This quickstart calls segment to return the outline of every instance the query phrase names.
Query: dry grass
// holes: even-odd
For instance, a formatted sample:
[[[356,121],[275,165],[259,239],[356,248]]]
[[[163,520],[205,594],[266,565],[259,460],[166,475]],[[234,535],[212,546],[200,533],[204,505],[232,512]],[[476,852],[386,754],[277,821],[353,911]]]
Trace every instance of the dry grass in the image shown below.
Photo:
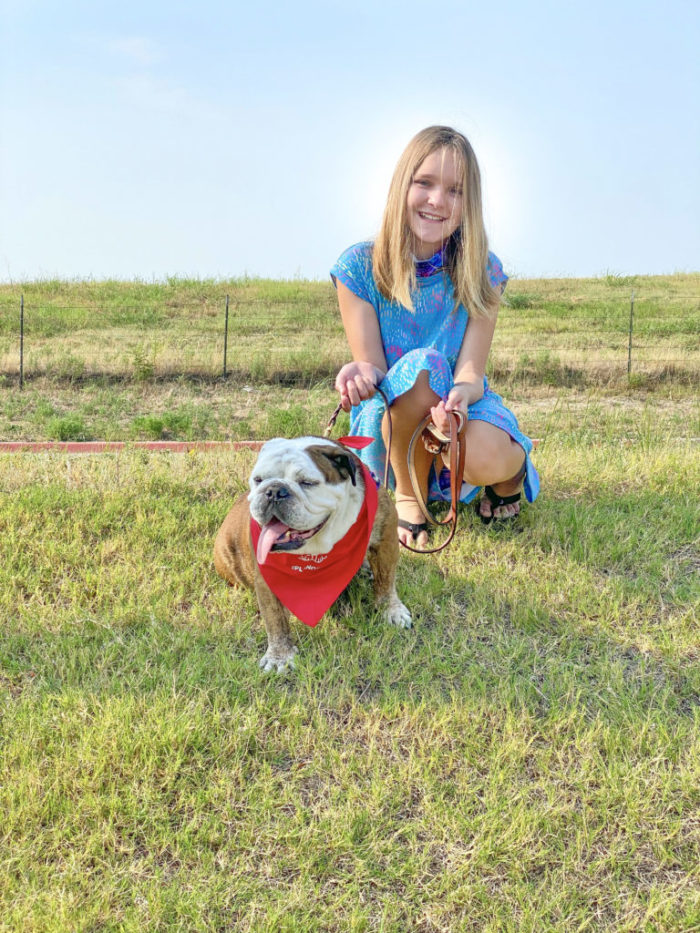
[[[331,377],[346,359],[347,351],[332,286],[328,283],[247,281],[203,282],[172,280],[167,283],[29,283],[23,286],[0,286],[0,370],[11,376],[19,370],[18,307],[21,292],[25,295],[25,373],[27,377],[48,376],[65,381],[113,377],[136,381],[180,375],[212,378],[222,374],[226,295],[230,300],[227,370],[236,380],[307,384]],[[515,281],[510,284],[492,353],[491,372],[500,381],[585,387],[627,384],[627,369],[630,296],[635,293],[633,373],[638,388],[651,380],[694,383],[700,367],[700,274],[651,277]]]

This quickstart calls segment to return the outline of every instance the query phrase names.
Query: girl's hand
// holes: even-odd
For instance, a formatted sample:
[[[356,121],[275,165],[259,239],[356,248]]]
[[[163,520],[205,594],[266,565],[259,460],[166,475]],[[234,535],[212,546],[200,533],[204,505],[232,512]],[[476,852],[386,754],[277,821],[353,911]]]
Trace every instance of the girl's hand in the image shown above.
[[[433,423],[444,435],[449,435],[449,424],[448,411],[459,411],[468,419],[468,408],[471,398],[471,386],[467,383],[456,383],[449,392],[446,400],[442,400],[435,406],[431,407],[430,412]]]
[[[336,377],[335,388],[340,394],[340,403],[343,410],[347,412],[354,406],[374,396],[377,386],[386,375],[371,363],[364,361],[354,361],[343,366]]]
[[[473,387],[469,382],[456,382],[448,394],[444,407],[446,411],[458,411],[467,416],[468,414],[468,407],[471,402],[475,401]]]

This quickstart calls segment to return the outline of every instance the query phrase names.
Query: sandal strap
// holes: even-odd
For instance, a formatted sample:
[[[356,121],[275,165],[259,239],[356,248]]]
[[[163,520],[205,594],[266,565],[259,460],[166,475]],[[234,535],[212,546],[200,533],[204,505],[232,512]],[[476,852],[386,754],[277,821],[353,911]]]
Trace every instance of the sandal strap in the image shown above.
[[[403,519],[398,519],[398,526],[410,531],[413,538],[417,538],[420,533],[427,530],[428,527],[426,522],[418,523],[412,523]]]
[[[488,485],[484,487],[484,492],[493,507],[497,507],[518,502],[521,498],[521,492],[519,491],[513,495],[505,496],[499,496],[494,490],[492,486]]]
[[[417,538],[420,533],[428,530],[428,524],[425,522],[411,522],[406,519],[398,518],[398,526],[410,531],[413,537]],[[402,503],[409,502],[415,506],[418,504],[414,496],[406,494],[395,493],[395,502],[398,509]]]

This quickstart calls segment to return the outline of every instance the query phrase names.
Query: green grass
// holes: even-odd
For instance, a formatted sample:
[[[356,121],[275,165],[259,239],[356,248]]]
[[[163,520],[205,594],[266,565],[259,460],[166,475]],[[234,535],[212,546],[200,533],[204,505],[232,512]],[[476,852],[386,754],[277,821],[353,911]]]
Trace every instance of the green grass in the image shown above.
[[[535,456],[543,480],[543,496],[525,512],[520,529],[487,530],[465,512],[455,545],[436,557],[401,556],[398,586],[417,623],[411,632],[385,628],[373,613],[366,585],[358,580],[315,630],[293,625],[300,648],[296,672],[275,678],[258,671],[266,640],[250,594],[228,588],[212,570],[211,543],[233,497],[243,489],[253,460],[249,453],[150,454],[134,450],[94,457],[44,454],[0,456],[0,682],[3,686],[0,770],[0,930],[45,931],[421,931],[692,931],[700,926],[700,681],[698,628],[697,413],[688,395],[609,396],[544,392],[540,397],[515,397],[514,406],[528,429],[544,438]],[[306,408],[293,396],[284,397],[290,420],[261,410],[260,394],[250,393],[251,423],[281,428],[303,426]],[[193,431],[197,409],[173,396],[163,410],[186,412]],[[44,418],[57,417],[57,402],[42,407]],[[310,407],[323,408],[321,390]]]
[[[214,574],[210,553],[216,530],[252,467],[251,453],[152,454],[132,449],[100,456],[0,455],[0,931],[396,931],[700,931],[698,542],[698,275],[622,277],[611,272],[596,280],[511,281],[490,362],[490,375],[528,433],[542,440],[535,456],[544,492],[516,529],[487,530],[465,511],[456,543],[438,557],[401,556],[398,590],[417,621],[413,632],[388,630],[373,613],[366,584],[357,580],[315,630],[294,626],[300,649],[296,672],[273,678],[258,671],[266,640],[251,594],[230,589]],[[327,283],[171,280],[165,283],[43,282],[0,288],[0,436],[4,439],[239,439],[321,432],[336,403],[330,381],[347,354],[332,289]],[[17,390],[16,323],[19,293],[25,293],[27,386]],[[630,292],[635,289],[635,369],[626,377]],[[229,378],[221,378],[225,295],[230,294]]]
[[[265,385],[237,385],[219,381],[214,383],[179,380],[172,384],[119,384],[89,383],[78,386],[44,382],[31,384],[22,393],[14,387],[0,390],[0,438],[4,440],[34,440],[57,439],[58,426],[74,422],[82,424],[84,437],[91,439],[120,440],[172,439],[179,440],[229,440],[270,437],[278,434],[321,433],[337,403],[330,386],[326,382],[307,388],[287,388]]]

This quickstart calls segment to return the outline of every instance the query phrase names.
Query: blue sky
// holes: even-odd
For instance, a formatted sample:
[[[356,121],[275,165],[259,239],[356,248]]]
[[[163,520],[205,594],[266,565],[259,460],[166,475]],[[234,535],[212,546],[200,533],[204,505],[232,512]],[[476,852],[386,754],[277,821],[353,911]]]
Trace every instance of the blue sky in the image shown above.
[[[7,282],[49,277],[162,279],[167,276],[322,278],[344,247],[376,233],[394,163],[413,133],[432,123],[450,123],[469,135],[481,163],[490,243],[510,273],[520,277],[665,273],[700,269],[700,5],[694,0],[481,3],[348,0],[248,3],[72,0],[0,0],[0,279]]]

